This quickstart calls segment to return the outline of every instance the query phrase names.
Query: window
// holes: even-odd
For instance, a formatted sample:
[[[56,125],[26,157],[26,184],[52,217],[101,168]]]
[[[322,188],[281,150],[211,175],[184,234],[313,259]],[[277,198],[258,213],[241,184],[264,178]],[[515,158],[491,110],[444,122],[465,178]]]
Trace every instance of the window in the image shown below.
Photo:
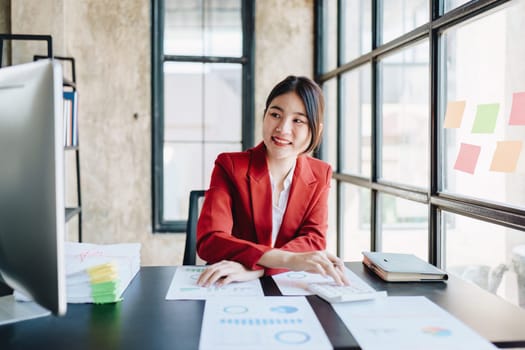
[[[525,122],[525,52],[520,40],[525,34],[525,0],[475,2],[460,0],[406,0],[396,1],[366,0],[319,0],[316,58],[316,76],[326,95],[325,136],[321,156],[334,167],[331,205],[338,216],[331,218],[330,224],[337,251],[347,260],[362,260],[362,250],[410,252],[512,302],[525,307]]]
[[[253,54],[253,1],[228,0],[153,0],[153,117],[153,222],[155,232],[185,232],[190,190],[207,189],[215,158],[220,152],[239,151],[253,145]]]

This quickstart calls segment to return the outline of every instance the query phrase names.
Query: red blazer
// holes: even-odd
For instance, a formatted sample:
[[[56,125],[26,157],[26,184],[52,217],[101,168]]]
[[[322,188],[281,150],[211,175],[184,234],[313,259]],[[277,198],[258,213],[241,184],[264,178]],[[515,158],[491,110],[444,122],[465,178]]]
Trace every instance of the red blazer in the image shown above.
[[[243,152],[220,154],[216,160],[197,226],[197,251],[199,256],[210,264],[225,260],[236,261],[253,270],[265,268],[256,264],[263,254],[271,249],[272,215],[272,193],[264,143]],[[275,242],[275,247],[290,251],[300,252],[326,249],[326,237],[328,210],[327,206],[332,170],[329,164],[306,155],[302,155],[298,157],[292,182],[287,206],[279,232]],[[286,270],[266,269],[265,274],[274,274]]]

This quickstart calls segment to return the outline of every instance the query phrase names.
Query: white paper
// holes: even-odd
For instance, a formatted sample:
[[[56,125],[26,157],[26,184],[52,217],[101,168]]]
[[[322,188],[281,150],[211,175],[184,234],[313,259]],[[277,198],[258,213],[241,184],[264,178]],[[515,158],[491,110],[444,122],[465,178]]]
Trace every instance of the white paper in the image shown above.
[[[491,349],[497,348],[444,310],[423,296],[406,297],[389,297],[368,301],[349,303],[332,304],[333,308],[360,345],[363,350],[387,349],[392,350],[401,349],[405,350],[418,349],[433,350],[474,349],[478,350]]]
[[[301,271],[301,272],[290,271],[272,276],[282,295],[313,295],[308,289],[308,284],[313,283],[332,283],[335,281],[330,277],[325,277],[319,274],[310,273]],[[368,290],[373,293],[375,290],[353,272],[349,269],[345,267],[345,273],[351,285],[358,287],[362,290]]]
[[[204,266],[185,266],[178,266],[174,275],[166,296],[166,300],[172,300],[181,299],[185,300],[204,299],[215,296],[265,296],[262,287],[258,279],[245,282],[234,282],[221,287],[212,286],[210,287],[201,287],[196,284],[199,276],[206,267]]]
[[[310,305],[304,297],[248,297],[244,298],[224,297],[207,299],[205,306],[199,348],[201,350],[232,350],[236,349],[249,350],[263,349],[268,350],[303,349],[319,350],[332,349],[332,346]]]
[[[91,303],[95,302],[92,295],[91,280],[86,269],[111,262],[116,263],[118,275],[117,298],[120,298],[131,281],[138,272],[140,268],[140,251],[141,247],[140,243],[98,244],[70,242],[65,242],[66,287],[67,303]],[[32,300],[19,291],[15,291],[14,293],[16,300],[27,301]]]
[[[86,269],[111,262],[116,263],[118,275],[118,289],[116,295],[120,297],[140,269],[140,243],[98,244],[66,242],[65,246],[67,298],[68,303],[89,303],[94,301],[92,295],[91,282]]]

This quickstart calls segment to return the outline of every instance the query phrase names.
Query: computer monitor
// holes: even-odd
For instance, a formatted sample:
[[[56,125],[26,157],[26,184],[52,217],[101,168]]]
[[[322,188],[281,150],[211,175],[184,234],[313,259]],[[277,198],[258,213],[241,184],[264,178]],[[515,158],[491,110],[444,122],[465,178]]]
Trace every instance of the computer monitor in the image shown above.
[[[34,62],[1,68],[0,73],[0,281],[39,304],[15,301],[12,295],[2,297],[0,301],[0,324],[51,314],[62,315],[67,311],[64,250],[65,211],[63,101],[61,64],[49,59]]]

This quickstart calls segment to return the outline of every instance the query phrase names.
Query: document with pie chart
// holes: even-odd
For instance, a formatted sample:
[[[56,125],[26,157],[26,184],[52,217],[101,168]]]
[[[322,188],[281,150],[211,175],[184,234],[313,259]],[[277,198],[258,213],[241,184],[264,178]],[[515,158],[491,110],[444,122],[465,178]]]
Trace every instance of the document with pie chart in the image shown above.
[[[480,350],[497,349],[494,345],[476,333],[466,325],[443,309],[423,296],[393,296],[369,301],[333,304],[333,308],[357,341],[362,349],[371,350],[400,350],[441,349],[454,350],[473,349]]]
[[[317,350],[332,349],[332,346],[308,301],[303,297],[270,297],[216,297],[207,299],[205,306],[199,346],[199,350],[230,350],[234,349],[253,350],[259,349],[270,350],[303,349],[313,349]]]

